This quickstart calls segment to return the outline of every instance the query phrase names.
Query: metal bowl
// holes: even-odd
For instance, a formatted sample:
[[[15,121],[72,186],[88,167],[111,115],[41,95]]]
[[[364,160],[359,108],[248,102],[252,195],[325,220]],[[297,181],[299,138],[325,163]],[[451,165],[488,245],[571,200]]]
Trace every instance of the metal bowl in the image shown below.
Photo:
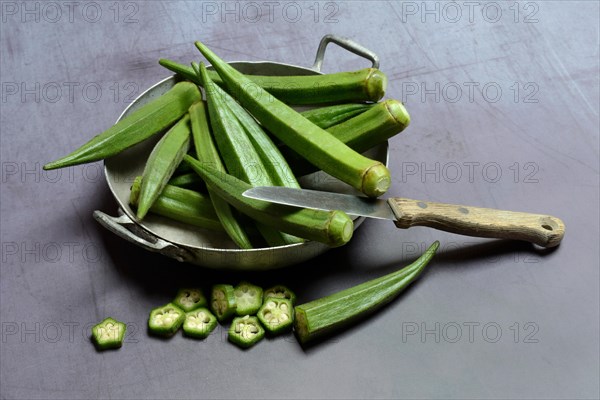
[[[130,188],[135,177],[141,175],[148,156],[161,135],[155,136],[105,161],[105,174],[108,185],[119,206],[119,217],[112,217],[98,210],[94,211],[94,218],[105,227],[119,236],[144,248],[186,262],[207,267],[246,270],[263,270],[282,267],[306,261],[328,250],[329,246],[313,241],[285,246],[251,249],[240,249],[223,233],[217,233],[181,223],[149,213],[143,221],[137,221],[135,213],[129,206]],[[378,59],[376,55],[349,39],[328,35],[321,40],[314,66],[309,68],[275,62],[230,62],[236,69],[247,74],[276,75],[304,75],[319,74],[327,43],[333,42],[352,52],[370,60],[374,67],[378,67]],[[321,171],[300,178],[300,182],[303,187],[348,193],[357,193],[354,189]],[[155,84],[137,98],[126,108],[117,121],[153,99],[162,95],[176,83],[176,77],[172,76]],[[364,153],[369,157],[388,164],[388,146],[386,142]],[[356,229],[362,222],[364,218],[358,218],[354,221]]]

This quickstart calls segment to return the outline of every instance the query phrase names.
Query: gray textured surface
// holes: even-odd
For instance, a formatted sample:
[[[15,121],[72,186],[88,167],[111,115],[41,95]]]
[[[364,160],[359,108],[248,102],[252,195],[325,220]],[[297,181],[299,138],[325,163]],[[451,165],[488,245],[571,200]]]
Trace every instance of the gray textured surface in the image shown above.
[[[1,227],[2,261],[0,284],[1,316],[0,397],[5,398],[539,398],[599,398],[598,37],[598,3],[594,1],[503,3],[499,16],[496,3],[459,4],[461,13],[443,3],[427,2],[434,14],[424,14],[422,2],[279,3],[271,10],[261,1],[262,16],[245,3],[228,3],[234,14],[225,14],[222,2],[100,2],[54,3],[60,9],[42,2],[1,2]],[[303,265],[268,274],[217,273],[154,256],[108,234],[91,219],[92,210],[117,212],[97,164],[56,173],[42,173],[40,165],[75,147],[114,121],[129,99],[167,74],[156,62],[161,56],[187,62],[197,56],[192,41],[202,39],[226,59],[270,60],[310,66],[320,38],[328,32],[351,37],[380,55],[382,69],[391,78],[388,95],[405,100],[414,122],[406,132],[392,140],[393,195],[547,213],[564,218],[568,235],[558,250],[545,254],[523,244],[470,239],[418,228],[403,232],[383,221],[366,221],[350,244]],[[201,343],[177,336],[167,342],[148,337],[144,328],[149,309],[168,301],[180,285],[249,279],[265,285],[283,280],[296,289],[302,302],[380,275],[415,258],[416,249],[438,238],[442,243],[441,253],[424,277],[398,300],[356,328],[303,351],[291,336],[265,341],[245,353],[226,342],[223,330]],[[132,330],[120,352],[97,353],[86,337],[90,325],[109,315],[129,323]],[[332,46],[324,64],[326,72],[363,67],[367,63]],[[439,162],[439,178],[432,172]]]

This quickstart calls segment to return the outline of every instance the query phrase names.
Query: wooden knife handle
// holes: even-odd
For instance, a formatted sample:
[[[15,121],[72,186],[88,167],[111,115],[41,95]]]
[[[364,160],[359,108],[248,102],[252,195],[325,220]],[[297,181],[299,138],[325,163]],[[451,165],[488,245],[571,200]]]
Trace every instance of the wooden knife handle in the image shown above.
[[[559,244],[565,234],[565,225],[560,219],[553,216],[458,205],[431,202],[402,198],[389,198],[388,202],[396,217],[395,223],[397,227],[405,229],[414,226],[424,226],[463,235],[479,237],[510,239],[528,241],[543,247],[553,247]]]

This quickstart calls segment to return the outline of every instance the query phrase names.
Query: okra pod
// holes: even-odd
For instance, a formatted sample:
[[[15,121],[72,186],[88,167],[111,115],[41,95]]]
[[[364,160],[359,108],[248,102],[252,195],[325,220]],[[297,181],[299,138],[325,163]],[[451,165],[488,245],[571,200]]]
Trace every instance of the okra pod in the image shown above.
[[[326,129],[337,124],[339,124],[349,119],[366,111],[375,105],[372,103],[351,103],[349,104],[342,104],[325,107],[321,107],[301,112],[301,114],[316,125],[323,129]]]
[[[384,96],[387,85],[387,76],[378,69],[367,68],[361,70],[328,74],[285,76],[272,76],[244,75],[248,80],[259,86],[281,101],[288,104],[303,105],[331,103],[366,102],[377,102]],[[193,68],[165,59],[160,59],[159,64],[166,68],[195,83],[202,85]],[[227,86],[221,76],[213,71],[209,71],[211,79],[220,86]]]
[[[204,162],[211,165],[219,171],[225,171],[225,170],[212,138],[206,114],[205,102],[201,101],[191,106],[189,110],[192,130],[192,134],[196,152],[198,158]],[[231,239],[242,249],[248,249],[253,247],[248,235],[240,223],[237,219],[228,203],[220,197],[216,195],[211,188],[207,188],[212,203],[216,214],[223,227]]]
[[[348,147],[329,133],[315,125],[297,112],[272,96],[222,60],[200,42],[196,42],[197,47],[219,73],[228,87],[230,94],[239,101],[260,122],[284,143],[315,165],[331,175],[351,185],[370,197],[376,197],[385,193],[391,184],[390,174],[387,168],[380,162],[366,158]]]
[[[240,123],[223,100],[223,98],[208,75],[205,67],[202,62],[199,68],[205,90],[206,102],[215,143],[228,173],[254,186],[273,185],[259,156]]]
[[[377,104],[367,111],[352,118],[344,122],[331,127],[327,131],[356,151],[363,152],[377,145],[386,141],[393,136],[403,131],[410,124],[410,117],[404,105],[398,100],[390,99]]]
[[[410,124],[410,116],[400,101],[391,99],[376,104],[368,110],[342,123],[330,127],[325,130],[357,152],[361,153],[387,140],[398,133],[402,132]],[[290,148],[286,146],[279,148],[297,177],[317,171],[316,167]]]
[[[60,168],[97,161],[114,155],[166,129],[183,116],[191,105],[201,99],[199,89],[195,84],[188,82],[180,82],[163,95],[148,103],[121,120],[110,128],[92,139],[69,155],[44,165],[45,170]]]
[[[192,67],[200,74],[205,89],[205,93],[213,135],[222,159],[228,172],[234,176],[254,186],[272,186],[274,182],[238,119],[227,105],[226,98],[222,96],[222,92],[211,80],[203,63],[199,67],[193,62]],[[259,220],[256,227],[270,246],[278,246],[302,242],[302,240],[279,232],[270,227],[263,225]]]
[[[243,196],[243,192],[252,186],[228,174],[221,172],[187,155],[183,158],[203,179],[216,195],[220,196],[241,212],[256,220],[260,221],[281,231],[300,237],[321,242],[333,247],[343,245],[351,239],[353,231],[353,221],[344,211],[329,211],[302,209],[251,199]]]
[[[190,123],[189,115],[186,114],[183,118],[172,127],[156,144],[148,158],[144,169],[137,210],[137,217],[141,221],[160,194],[183,157],[188,151],[190,143]]]
[[[205,189],[204,183],[195,172],[189,172],[188,173],[182,174],[171,178],[168,183],[170,185],[179,187],[184,188],[190,188],[198,190]]]
[[[170,185],[166,185],[162,192],[151,207],[149,212],[159,215],[184,223],[207,229],[219,231],[223,231],[223,227],[215,212],[211,199],[206,195],[190,190]],[[130,204],[137,206],[140,192],[142,177],[140,176],[135,179],[130,191]]]
[[[295,317],[294,328],[300,342],[304,343],[352,323],[361,317],[373,311],[394,299],[398,294],[417,278],[432,258],[440,245],[437,240],[427,249],[425,253],[409,266],[384,276],[322,298],[295,307]]]
[[[295,188],[301,188],[286,160],[272,140],[255,119],[238,103],[226,92],[217,85],[213,85],[216,94],[222,98],[244,129],[248,137],[259,156],[271,180],[271,184]]]

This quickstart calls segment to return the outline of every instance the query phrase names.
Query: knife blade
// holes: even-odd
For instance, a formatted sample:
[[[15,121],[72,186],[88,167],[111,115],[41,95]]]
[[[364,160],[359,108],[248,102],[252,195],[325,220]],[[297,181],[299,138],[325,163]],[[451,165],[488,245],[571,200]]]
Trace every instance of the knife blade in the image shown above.
[[[246,190],[243,194],[243,196],[259,200],[267,201],[280,204],[328,211],[331,210],[341,210],[352,216],[362,216],[381,219],[397,220],[387,201],[380,199],[374,199],[365,197],[314,190],[283,187],[260,186]]]
[[[461,205],[432,202],[404,198],[374,199],[358,196],[314,190],[280,187],[261,186],[244,191],[243,196],[259,200],[291,206],[324,210],[341,210],[350,215],[393,220],[398,228],[406,229],[415,226],[423,226],[467,236],[508,239],[529,241],[543,247],[553,247],[558,245],[564,236],[565,226],[561,219],[548,215],[527,213]]]

